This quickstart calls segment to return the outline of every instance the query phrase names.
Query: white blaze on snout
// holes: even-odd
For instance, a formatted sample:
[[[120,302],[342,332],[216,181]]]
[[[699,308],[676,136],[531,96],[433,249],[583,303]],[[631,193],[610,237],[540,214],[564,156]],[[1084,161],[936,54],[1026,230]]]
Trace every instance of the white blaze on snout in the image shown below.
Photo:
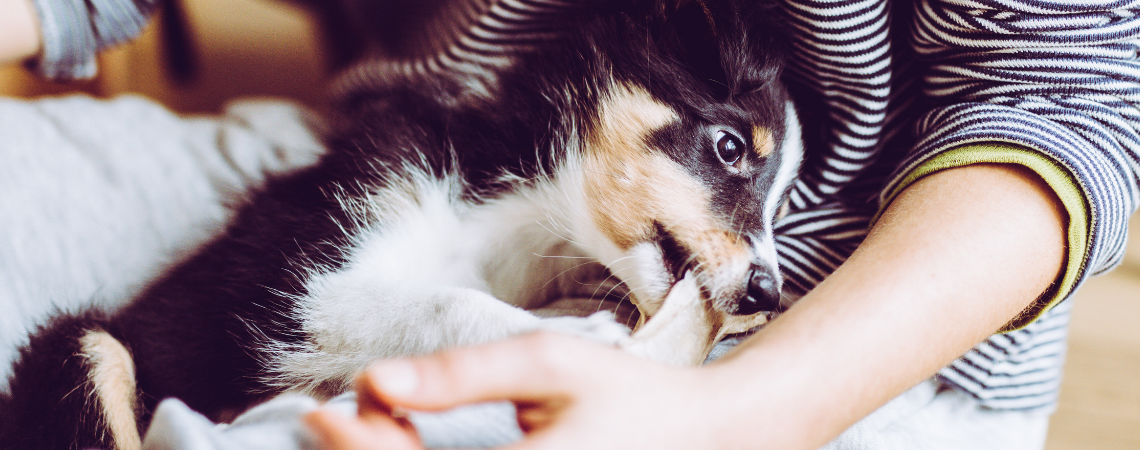
[[[798,175],[804,155],[802,136],[802,131],[794,105],[790,101],[785,103],[785,129],[784,138],[779,146],[779,150],[775,156],[780,158],[779,167],[764,199],[763,217],[765,226],[763,235],[754,237],[753,241],[756,253],[763,259],[765,263],[774,269],[778,268],[778,260],[774,236],[774,226],[779,210],[783,206],[784,194]]]

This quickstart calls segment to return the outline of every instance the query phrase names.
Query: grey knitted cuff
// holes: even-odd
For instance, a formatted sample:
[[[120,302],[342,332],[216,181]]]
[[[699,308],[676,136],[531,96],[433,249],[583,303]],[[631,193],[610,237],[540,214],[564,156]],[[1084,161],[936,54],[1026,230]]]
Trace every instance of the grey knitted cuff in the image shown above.
[[[40,19],[40,26],[42,37],[42,52],[40,58],[32,63],[33,69],[46,78],[59,79],[81,79],[93,77],[96,73],[96,52],[126,41],[138,35],[147,23],[147,18],[155,9],[155,0],[33,0]]]

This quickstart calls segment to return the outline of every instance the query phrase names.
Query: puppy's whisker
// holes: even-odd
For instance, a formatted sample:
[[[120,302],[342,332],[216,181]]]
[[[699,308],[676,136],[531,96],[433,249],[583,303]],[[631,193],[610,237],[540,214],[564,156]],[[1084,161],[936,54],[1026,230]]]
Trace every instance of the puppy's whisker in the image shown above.
[[[730,218],[729,223],[735,223],[735,218],[737,213],[738,213],[740,206],[738,203],[737,205],[735,205],[731,214],[730,213]],[[735,234],[740,235],[740,231],[739,227]],[[742,224],[741,227],[743,226]]]
[[[616,278],[619,282],[615,284],[615,287],[625,284],[622,278],[617,275],[616,271],[611,268],[610,265],[626,260],[635,258],[632,256],[627,256],[618,259],[605,266],[606,271],[609,275],[604,279],[602,280],[602,284],[612,278]],[[592,297],[597,295],[597,289],[599,289],[603,286],[600,283],[592,294]],[[612,292],[613,287],[609,290]],[[607,291],[607,296],[609,293]]]
[[[542,258],[549,258],[572,259],[582,259],[593,260],[593,258],[586,256],[581,256],[559,255],[543,255],[536,253],[532,252],[531,255]]]
[[[610,294],[612,294],[613,290],[618,288],[623,287],[627,290],[623,297],[628,297],[637,288],[626,283],[622,279],[615,271],[610,271],[611,275],[602,281],[608,281],[610,277],[618,280],[618,283],[616,283],[607,291],[606,295],[602,297],[603,299],[608,298]],[[629,270],[629,268],[624,268],[621,270]],[[597,287],[601,288],[603,286],[600,285]],[[595,289],[595,296],[597,291]]]
[[[588,261],[573,266],[562,271],[545,282],[538,290],[544,290],[552,283],[561,279],[566,274],[577,269],[594,263],[594,261]]]
[[[535,223],[554,236],[564,241],[572,243],[582,248],[588,249],[589,247],[582,244],[562,235],[555,231],[551,229],[542,221],[536,220]]]

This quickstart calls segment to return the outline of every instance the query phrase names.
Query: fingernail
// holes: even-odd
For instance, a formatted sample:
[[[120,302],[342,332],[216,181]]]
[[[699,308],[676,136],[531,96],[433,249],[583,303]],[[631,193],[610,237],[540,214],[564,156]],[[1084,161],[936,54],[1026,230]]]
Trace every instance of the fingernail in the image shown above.
[[[392,361],[379,364],[370,369],[371,380],[376,384],[378,390],[390,395],[401,396],[405,396],[413,394],[419,386],[419,377],[416,369],[411,363],[404,361]]]

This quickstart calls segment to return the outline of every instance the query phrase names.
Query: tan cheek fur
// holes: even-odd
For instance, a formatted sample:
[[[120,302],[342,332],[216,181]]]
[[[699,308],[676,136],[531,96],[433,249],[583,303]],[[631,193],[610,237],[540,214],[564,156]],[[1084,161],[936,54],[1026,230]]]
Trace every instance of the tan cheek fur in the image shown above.
[[[135,450],[141,448],[141,439],[137,430],[135,405],[137,404],[134,365],[129,353],[120,342],[105,332],[93,331],[83,336],[80,341],[84,357],[88,363],[90,372],[89,379],[103,408],[103,419],[110,430],[117,450]]]
[[[652,217],[665,206],[655,194],[655,184],[678,182],[670,173],[675,172],[661,157],[654,158],[644,141],[649,133],[679,119],[672,109],[654,100],[644,90],[618,85],[601,101],[599,119],[593,133],[588,137],[584,161],[585,188],[595,221],[610,240],[625,251],[638,242],[646,240],[652,233]],[[675,190],[678,195],[693,196],[699,195],[691,190]],[[679,199],[684,203],[692,203],[700,198]]]

